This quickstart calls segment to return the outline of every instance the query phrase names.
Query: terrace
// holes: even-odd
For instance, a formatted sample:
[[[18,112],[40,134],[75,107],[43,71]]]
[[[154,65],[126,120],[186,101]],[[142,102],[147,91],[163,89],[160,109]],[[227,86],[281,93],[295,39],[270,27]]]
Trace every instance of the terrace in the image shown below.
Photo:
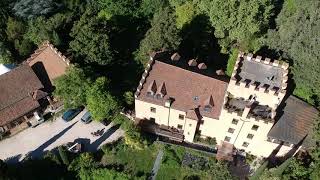
[[[258,120],[263,120],[269,122],[273,121],[272,114],[272,108],[267,105],[259,105],[258,102],[254,101],[255,102],[251,102],[248,100],[243,99],[245,98],[234,98],[229,95],[227,98],[227,102],[224,107],[229,113],[237,112],[238,116],[242,116],[243,112],[246,107],[250,108],[250,110],[247,116],[249,118],[254,118]]]
[[[163,125],[161,125],[155,124],[155,123],[148,120],[142,119],[136,119],[136,121],[135,123],[139,125],[144,131],[155,134],[160,136],[169,138],[171,140],[182,142],[184,139],[183,131],[175,128]]]

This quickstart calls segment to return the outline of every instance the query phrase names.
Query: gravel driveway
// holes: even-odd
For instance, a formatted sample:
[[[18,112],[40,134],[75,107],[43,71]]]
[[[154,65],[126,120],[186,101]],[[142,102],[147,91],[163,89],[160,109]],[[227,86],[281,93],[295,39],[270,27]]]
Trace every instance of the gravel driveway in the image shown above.
[[[0,141],[0,159],[5,160],[12,163],[17,162],[23,159],[27,153],[34,157],[39,157],[46,151],[53,149],[58,146],[64,144],[68,142],[72,142],[75,140],[84,143],[86,151],[93,151],[97,150],[100,146],[104,144],[115,140],[124,135],[123,130],[114,127],[112,123],[107,126],[97,122],[92,122],[88,124],[85,124],[80,121],[80,119],[85,112],[81,112],[76,118],[69,122],[64,122],[61,117],[51,122],[46,122],[34,128],[29,128],[10,138]],[[98,137],[94,137],[91,133],[92,132],[103,129],[104,127],[104,132],[102,136]]]

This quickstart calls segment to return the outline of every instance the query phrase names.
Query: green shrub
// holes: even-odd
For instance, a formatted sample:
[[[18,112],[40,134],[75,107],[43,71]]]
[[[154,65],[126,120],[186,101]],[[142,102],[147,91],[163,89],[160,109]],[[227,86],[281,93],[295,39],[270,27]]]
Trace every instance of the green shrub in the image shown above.
[[[226,74],[231,77],[234,67],[235,63],[236,62],[239,51],[238,49],[233,49],[232,52],[229,57],[228,61]]]
[[[69,161],[66,149],[62,146],[59,146],[58,149],[60,157],[62,161],[65,165],[69,165]]]

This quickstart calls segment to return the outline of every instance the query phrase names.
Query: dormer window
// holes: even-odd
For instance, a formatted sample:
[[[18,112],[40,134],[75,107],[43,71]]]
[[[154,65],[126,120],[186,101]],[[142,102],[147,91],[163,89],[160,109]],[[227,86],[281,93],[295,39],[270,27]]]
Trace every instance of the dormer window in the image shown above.
[[[205,105],[204,110],[204,111],[208,112],[211,112],[212,108],[210,105]]]
[[[153,93],[151,92],[147,92],[147,96],[149,97],[153,97]]]
[[[156,98],[158,99],[162,99],[167,93],[165,84],[164,81],[158,89],[156,93]]]
[[[163,98],[161,94],[156,94],[156,99],[162,99]]]
[[[157,86],[155,80],[149,85],[147,93],[147,96],[152,97],[156,94],[157,90]]]
[[[204,103],[204,111],[207,112],[211,112],[214,105],[213,98],[211,94],[210,96]]]

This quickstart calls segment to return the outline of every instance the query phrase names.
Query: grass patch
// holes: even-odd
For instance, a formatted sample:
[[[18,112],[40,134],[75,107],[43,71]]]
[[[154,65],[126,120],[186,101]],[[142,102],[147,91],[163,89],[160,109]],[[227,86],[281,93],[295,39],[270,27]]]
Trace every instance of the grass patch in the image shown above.
[[[220,174],[228,180],[229,173],[227,171],[227,175],[224,174],[227,170],[217,162],[214,156],[209,154],[182,147],[173,145],[166,145],[164,149],[164,154],[160,168],[157,175],[157,179],[172,179],[181,180],[188,177],[195,179],[220,179],[220,176],[216,174]],[[205,159],[205,166],[200,166],[191,162],[189,165],[184,165],[183,161],[186,161],[185,156],[186,154],[190,154],[194,157],[200,159]]]
[[[239,53],[238,49],[232,49],[232,52],[229,57],[227,67],[226,74],[230,77],[231,77],[234,67],[235,63],[237,59],[238,53]]]
[[[123,140],[118,143],[112,147],[111,146],[108,150],[108,147],[103,149],[105,153],[101,160],[103,165],[107,166],[120,167],[124,172],[133,176],[137,176],[139,177],[144,176],[148,176],[149,175],[151,171],[158,152],[159,147],[156,143],[140,150],[131,148],[128,146],[126,146],[123,141]]]

